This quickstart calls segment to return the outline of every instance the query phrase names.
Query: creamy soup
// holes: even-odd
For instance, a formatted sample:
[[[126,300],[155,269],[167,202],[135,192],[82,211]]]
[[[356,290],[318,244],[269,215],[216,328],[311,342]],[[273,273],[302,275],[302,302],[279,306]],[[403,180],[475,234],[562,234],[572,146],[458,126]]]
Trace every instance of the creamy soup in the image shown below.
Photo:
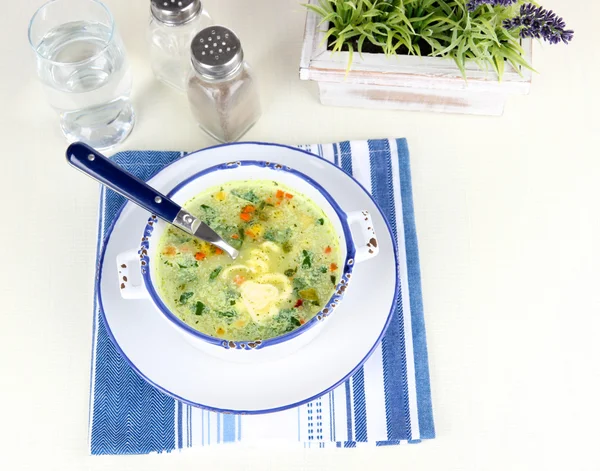
[[[341,263],[338,237],[329,219],[310,199],[276,182],[252,180],[232,182],[203,192],[183,205],[188,211],[205,222],[230,244],[240,251],[239,257],[234,261],[220,249],[197,239],[172,226],[165,230],[159,244],[154,262],[159,294],[171,311],[187,324],[203,333],[226,340],[262,340],[275,337],[298,328],[316,315],[330,299],[339,280]]]

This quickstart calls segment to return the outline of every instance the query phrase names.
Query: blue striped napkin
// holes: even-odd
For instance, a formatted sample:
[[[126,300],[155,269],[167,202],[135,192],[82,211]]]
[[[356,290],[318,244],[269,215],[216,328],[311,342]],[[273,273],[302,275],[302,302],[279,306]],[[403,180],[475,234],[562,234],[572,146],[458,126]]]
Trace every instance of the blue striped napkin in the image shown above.
[[[110,340],[96,304],[95,310],[93,356],[91,383],[89,443],[91,454],[143,454],[225,443],[276,442],[284,441],[306,447],[353,447],[367,445],[392,445],[417,442],[434,437],[426,341],[421,293],[419,260],[413,206],[408,147],[405,139],[383,139],[318,145],[298,146],[341,166],[371,192],[389,221],[398,243],[400,264],[400,286],[397,310],[382,343],[365,364],[347,382],[315,401],[290,410],[260,416],[240,416],[210,412],[184,404],[162,393],[140,378],[121,357]],[[179,152],[146,152],[129,151],[116,154],[113,159],[129,171],[146,180],[183,154]],[[99,241],[103,240],[106,231],[124,202],[122,197],[109,190],[101,189]]]

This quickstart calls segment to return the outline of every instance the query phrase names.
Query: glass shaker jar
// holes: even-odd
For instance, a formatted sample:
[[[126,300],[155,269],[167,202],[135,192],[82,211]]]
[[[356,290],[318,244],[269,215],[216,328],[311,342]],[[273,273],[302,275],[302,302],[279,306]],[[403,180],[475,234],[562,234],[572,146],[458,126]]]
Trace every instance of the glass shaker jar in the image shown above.
[[[154,74],[159,80],[181,91],[185,91],[190,65],[190,44],[195,35],[201,30],[213,24],[212,20],[203,7],[201,0],[151,0],[151,17],[148,28],[148,40],[150,44],[151,63]]]
[[[244,54],[239,38],[230,30],[220,25],[204,29],[195,36],[191,45],[191,54],[192,70],[189,76],[187,88],[188,99],[192,113],[202,129],[217,140],[223,142],[231,142],[239,140],[257,121],[261,114],[260,99],[253,74],[249,66],[244,60]]]

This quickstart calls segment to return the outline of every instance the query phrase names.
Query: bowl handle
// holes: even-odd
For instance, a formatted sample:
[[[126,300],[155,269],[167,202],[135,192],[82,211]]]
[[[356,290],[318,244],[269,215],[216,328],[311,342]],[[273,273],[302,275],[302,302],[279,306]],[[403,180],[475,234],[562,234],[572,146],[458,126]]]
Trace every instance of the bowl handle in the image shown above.
[[[147,292],[142,282],[141,284],[137,285],[133,284],[130,274],[135,270],[140,271],[140,257],[137,249],[133,249],[122,253],[116,256],[119,283],[121,296],[125,299],[141,299],[147,297]]]
[[[379,251],[378,243],[369,211],[364,211],[360,211],[352,212],[347,215],[348,224],[352,230],[352,225],[355,224],[360,226],[360,228],[364,242],[362,246],[357,243],[353,232],[352,237],[356,246],[355,263],[360,263],[370,259],[378,255]]]

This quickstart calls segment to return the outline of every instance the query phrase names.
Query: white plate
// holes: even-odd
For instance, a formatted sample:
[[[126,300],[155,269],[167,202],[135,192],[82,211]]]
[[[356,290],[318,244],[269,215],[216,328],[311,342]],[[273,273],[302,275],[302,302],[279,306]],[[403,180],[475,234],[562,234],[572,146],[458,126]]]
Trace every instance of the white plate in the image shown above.
[[[300,405],[324,394],[345,380],[364,363],[380,341],[391,319],[397,297],[397,254],[388,224],[370,195],[353,179],[336,166],[312,154],[291,147],[257,143],[239,143],[205,149],[186,156],[168,166],[150,180],[150,184],[165,194],[190,175],[214,165],[240,159],[261,160],[280,163],[301,171],[321,184],[346,212],[366,209],[371,213],[380,248],[380,255],[355,267],[351,285],[336,312],[324,326],[322,333],[313,341],[293,354],[279,360],[254,364],[240,364],[219,359],[202,352],[185,342],[148,300],[123,300],[119,292],[119,282],[115,261],[117,254],[138,246],[149,213],[128,202],[108,231],[100,260],[97,290],[101,309],[110,336],[125,360],[146,380],[164,392],[186,403],[223,412],[248,413],[268,413]]]

